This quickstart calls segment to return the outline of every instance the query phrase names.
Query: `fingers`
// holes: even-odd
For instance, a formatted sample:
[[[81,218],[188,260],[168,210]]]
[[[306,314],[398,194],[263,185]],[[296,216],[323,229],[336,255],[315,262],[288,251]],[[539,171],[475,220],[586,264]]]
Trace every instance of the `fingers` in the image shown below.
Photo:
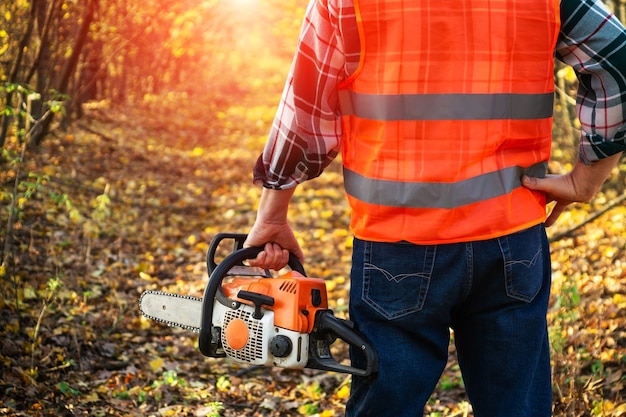
[[[536,191],[542,191],[547,193],[551,192],[554,187],[552,185],[552,178],[549,176],[542,178],[531,177],[526,175],[522,176],[522,185],[527,188]]]
[[[524,175],[522,178],[522,184],[524,187],[534,191],[544,192],[546,195],[546,202],[548,203],[555,200],[552,195],[551,192],[554,188],[551,183],[552,179],[550,177],[542,178],[531,177]]]
[[[248,247],[263,246],[263,249],[254,260],[249,261],[249,265],[268,269],[279,270],[289,263],[289,253],[293,253],[303,265],[304,257],[303,252],[293,232],[288,223],[278,224],[270,224],[258,221],[252,227],[244,244],[244,247]]]
[[[545,224],[546,228],[552,226],[569,205],[574,201],[571,195],[575,195],[575,189],[571,188],[571,183],[565,180],[565,176],[548,175],[544,178],[538,178],[526,176],[522,176],[522,185],[531,190],[545,193],[547,203],[556,202],[546,219]]]
[[[258,267],[265,269],[279,270],[289,263],[289,251],[283,248],[279,245],[275,243],[267,243],[264,247],[262,251],[260,251],[255,259],[248,260],[248,264],[251,266]]]
[[[545,226],[548,227],[552,226],[557,220],[559,216],[563,213],[567,206],[568,205],[563,205],[557,203],[552,209],[545,222]]]
[[[537,186],[537,178],[528,176],[529,175],[523,175],[521,181],[523,186],[527,188],[535,190]]]

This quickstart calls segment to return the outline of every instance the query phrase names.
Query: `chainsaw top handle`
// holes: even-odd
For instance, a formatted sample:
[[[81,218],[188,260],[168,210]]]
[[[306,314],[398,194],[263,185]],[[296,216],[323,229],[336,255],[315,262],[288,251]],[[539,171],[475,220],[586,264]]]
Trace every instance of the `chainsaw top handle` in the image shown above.
[[[211,241],[207,254],[207,264],[208,274],[211,275],[218,265],[215,259],[217,249],[224,240],[233,240],[233,247],[232,252],[235,252],[243,248],[248,235],[240,233],[218,233]],[[290,268],[301,273],[303,275],[305,275],[303,267],[295,255],[290,253],[290,256],[288,264]],[[252,259],[263,249],[259,247],[255,255],[246,259]],[[239,262],[241,266],[244,259],[243,260]]]
[[[209,281],[205,289],[203,300],[201,326],[199,336],[199,349],[203,355],[213,357],[225,356],[217,352],[218,341],[214,340],[215,336],[212,325],[213,303],[221,286],[223,279],[226,277],[233,267],[245,267],[243,262],[249,259],[254,259],[263,249],[263,247],[252,247],[244,248],[243,245],[247,237],[247,234],[225,233],[218,233],[211,241],[207,254],[207,268],[209,272]],[[234,240],[233,251],[218,264],[214,261],[217,249],[221,242],[228,239]],[[307,276],[302,265],[294,254],[290,253],[288,265],[291,269],[300,273],[304,276]],[[265,277],[270,276],[269,271],[265,271]]]

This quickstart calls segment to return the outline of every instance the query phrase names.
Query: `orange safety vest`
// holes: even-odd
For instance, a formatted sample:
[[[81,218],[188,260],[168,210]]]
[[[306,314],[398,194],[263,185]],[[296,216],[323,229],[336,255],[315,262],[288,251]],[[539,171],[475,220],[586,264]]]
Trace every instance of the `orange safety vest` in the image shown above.
[[[430,0],[411,2],[387,0],[354,0],[362,48],[359,67],[340,87],[339,98],[344,126],[342,153],[345,186],[352,209],[351,228],[358,238],[376,241],[407,241],[419,244],[436,244],[486,239],[505,235],[544,222],[546,213],[545,195],[521,187],[521,174],[544,176],[550,154],[553,101],[553,53],[560,26],[558,0],[474,0],[470,10],[457,0]]]

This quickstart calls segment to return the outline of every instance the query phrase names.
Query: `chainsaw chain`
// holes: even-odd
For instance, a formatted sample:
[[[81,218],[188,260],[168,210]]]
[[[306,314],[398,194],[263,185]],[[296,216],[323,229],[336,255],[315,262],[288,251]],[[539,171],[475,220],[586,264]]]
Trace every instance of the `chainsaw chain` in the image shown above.
[[[141,302],[144,296],[148,294],[160,295],[164,295],[170,297],[179,298],[202,302],[202,298],[194,296],[187,295],[183,295],[161,291],[147,290],[141,296],[139,300],[139,304],[140,310],[143,316],[149,319],[154,320],[158,322],[164,323],[171,327],[176,327],[191,331],[195,333],[199,333],[200,329],[196,327],[184,325],[176,323],[161,319],[157,317],[152,316],[144,312],[141,308]]]

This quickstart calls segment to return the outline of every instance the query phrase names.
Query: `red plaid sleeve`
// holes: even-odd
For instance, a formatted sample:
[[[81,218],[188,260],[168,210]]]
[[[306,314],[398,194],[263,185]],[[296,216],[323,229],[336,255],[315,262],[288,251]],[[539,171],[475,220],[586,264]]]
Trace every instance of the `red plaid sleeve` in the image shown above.
[[[337,86],[358,66],[359,54],[359,40],[352,0],[317,0],[310,3],[305,16],[296,53],[266,146],[254,169],[254,181],[268,188],[281,189],[292,187],[306,180],[319,176],[323,170],[336,156],[340,150],[342,133],[341,116],[338,109]]]

